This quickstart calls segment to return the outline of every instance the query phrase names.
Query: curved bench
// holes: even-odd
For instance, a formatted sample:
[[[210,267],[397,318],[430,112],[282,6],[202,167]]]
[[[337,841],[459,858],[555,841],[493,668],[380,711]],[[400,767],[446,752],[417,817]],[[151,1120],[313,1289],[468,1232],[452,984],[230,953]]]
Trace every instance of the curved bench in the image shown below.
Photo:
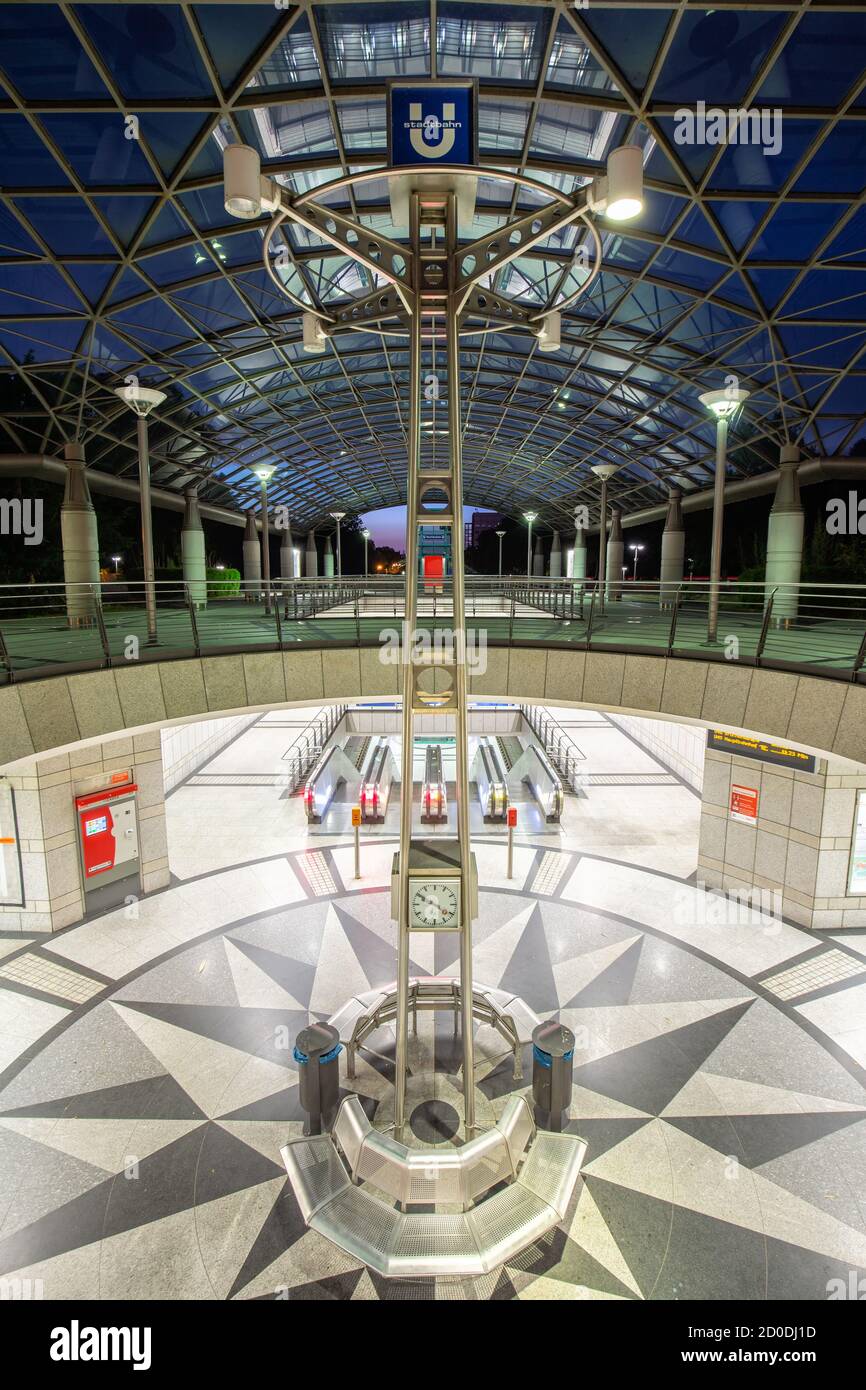
[[[519,997],[507,991],[476,983],[473,987],[473,1017],[479,1022],[493,1027],[507,1043],[513,1055],[513,1079],[523,1078],[521,1048],[531,1042],[533,1029],[542,1021]],[[327,1020],[336,1029],[347,1052],[347,1076],[354,1079],[356,1053],[379,1027],[397,1020],[397,984],[393,983],[381,989],[368,991],[353,997]],[[409,979],[409,1006],[413,1020],[413,1028],[416,1033],[418,1011],[453,1010],[455,1017],[455,1030],[462,1003],[461,982],[451,976],[415,977]]]
[[[343,1100],[334,1131],[351,1172],[351,1177],[331,1136],[300,1137],[288,1142],[280,1151],[306,1224],[350,1255],[388,1277],[473,1276],[493,1271],[559,1224],[565,1217],[587,1146],[577,1136],[536,1132],[526,1099],[513,1096],[496,1126],[458,1149],[411,1149],[372,1129],[356,1096]],[[462,1213],[406,1213],[352,1180],[368,1182],[406,1207],[416,1205],[464,1205]],[[477,1201],[504,1180],[508,1185]]]

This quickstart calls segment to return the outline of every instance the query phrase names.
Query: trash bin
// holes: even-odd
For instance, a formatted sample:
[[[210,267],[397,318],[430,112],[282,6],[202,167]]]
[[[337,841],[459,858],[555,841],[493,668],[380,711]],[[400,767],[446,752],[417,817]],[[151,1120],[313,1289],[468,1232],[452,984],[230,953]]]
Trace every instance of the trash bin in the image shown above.
[[[570,1106],[575,1037],[570,1029],[558,1022],[550,1020],[541,1023],[533,1031],[533,1097],[537,1111],[541,1112],[543,1126],[556,1131],[562,1130],[562,1114]]]
[[[337,1029],[326,1023],[314,1023],[298,1035],[293,1053],[294,1059],[298,1066],[300,1102],[308,1117],[304,1132],[311,1135],[322,1134],[323,1118],[331,1116],[336,1109],[339,1095],[339,1055],[342,1049]]]

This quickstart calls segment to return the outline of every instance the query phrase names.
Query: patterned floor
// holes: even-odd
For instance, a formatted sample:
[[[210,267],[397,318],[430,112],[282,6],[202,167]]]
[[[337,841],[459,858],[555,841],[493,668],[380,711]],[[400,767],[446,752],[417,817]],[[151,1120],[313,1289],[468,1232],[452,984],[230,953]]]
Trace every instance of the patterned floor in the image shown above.
[[[541,1015],[558,1013],[577,1033],[573,1126],[589,1143],[583,1181],[567,1220],[551,1239],[485,1281],[387,1285],[305,1228],[279,1162],[278,1145],[301,1127],[291,1042],[310,1016],[324,1017],[351,994],[394,979],[393,929],[385,890],[341,891],[221,925],[118,980],[94,977],[100,991],[71,1010],[7,1072],[0,1096],[0,1276],[40,1279],[44,1298],[423,1298],[826,1299],[828,1280],[866,1269],[866,1093],[858,1070],[787,1002],[747,977],[644,925],[547,894],[562,892],[553,854],[539,863],[531,891],[484,891],[475,938],[475,978],[519,992]],[[391,1096],[393,1037],[383,1032],[375,1042],[386,1060],[359,1062],[355,1086],[372,1114],[387,1114]],[[430,1040],[439,1094],[447,1100],[457,1055],[449,1022],[441,1021]],[[482,1108],[494,1109],[514,1086],[508,1061],[481,1069]],[[425,938],[413,953],[418,974],[453,968],[455,945]],[[493,1039],[479,1034],[479,1047],[496,1051]],[[330,874],[334,863],[327,850],[320,868]]]

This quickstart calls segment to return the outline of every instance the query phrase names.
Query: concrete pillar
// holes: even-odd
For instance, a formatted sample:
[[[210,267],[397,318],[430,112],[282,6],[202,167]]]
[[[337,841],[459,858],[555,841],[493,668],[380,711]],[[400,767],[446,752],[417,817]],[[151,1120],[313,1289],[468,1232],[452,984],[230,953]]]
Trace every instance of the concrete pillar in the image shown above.
[[[681,503],[682,495],[679,489],[672,487],[669,491],[669,503],[661,543],[660,592],[660,606],[667,606],[673,603],[676,592],[683,579],[685,537]]]
[[[324,554],[323,558],[324,568],[324,576],[327,578],[333,578],[335,574],[335,562],[332,543],[330,536],[326,536],[324,548]]]
[[[305,578],[314,578],[318,577],[318,560],[315,536],[315,529],[310,529],[307,534],[305,556]]]
[[[551,578],[560,578],[562,575],[562,557],[560,533],[554,529],[549,562],[549,574]]]
[[[800,456],[798,447],[787,445],[781,449],[779,476],[774,500],[769,517],[765,577],[765,602],[776,589],[773,602],[772,619],[774,625],[786,624],[796,619],[798,610],[798,590],[788,587],[800,584],[804,535],[804,514],[799,492],[798,471]]]
[[[197,490],[194,486],[185,492],[185,512],[181,535],[183,576],[192,602],[196,609],[205,608],[207,604],[207,591],[205,545],[205,539],[198,504]]]
[[[254,601],[260,596],[261,580],[261,550],[259,542],[254,513],[248,512],[243,544],[243,572],[245,597],[247,601]]]
[[[86,478],[83,445],[69,442],[63,447],[67,470],[64,499],[61,508],[61,533],[68,626],[72,627],[91,626],[95,621],[96,603],[100,590],[98,532],[97,521]],[[82,585],[93,586],[93,590],[81,589]]]
[[[544,555],[541,537],[537,535],[535,543],[533,558],[533,577],[544,577],[545,570],[544,563]]]
[[[292,531],[289,524],[282,533],[280,552],[280,572],[282,580],[291,580],[295,578],[294,561],[294,547]]]
[[[622,596],[622,571],[624,552],[624,544],[621,521],[622,513],[618,508],[611,508],[611,523],[606,550],[606,599],[613,601],[620,601]]]
[[[582,594],[587,570],[587,552],[586,533],[584,529],[579,527],[575,533],[572,567],[572,577],[575,582],[575,590],[576,594]]]

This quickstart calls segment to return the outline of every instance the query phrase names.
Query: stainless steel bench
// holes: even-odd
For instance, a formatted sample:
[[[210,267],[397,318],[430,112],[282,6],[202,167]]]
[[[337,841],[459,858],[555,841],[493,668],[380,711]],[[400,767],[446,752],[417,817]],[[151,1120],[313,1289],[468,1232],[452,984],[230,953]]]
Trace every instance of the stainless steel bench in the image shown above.
[[[514,1079],[522,1079],[522,1047],[531,1042],[533,1029],[542,1021],[520,998],[507,991],[477,983],[473,988],[473,1016],[477,1022],[492,1026],[507,1043],[514,1059]],[[355,1060],[357,1052],[377,1029],[396,1020],[397,1006],[397,984],[390,984],[383,989],[364,992],[349,1000],[328,1021],[338,1031],[347,1053],[347,1075],[351,1080],[355,1075]],[[453,1010],[456,1026],[462,1003],[460,982],[452,977],[412,977],[409,982],[409,1005],[416,1033],[418,1011]]]
[[[525,1098],[512,1096],[497,1126],[458,1149],[411,1149],[373,1130],[356,1097],[347,1097],[333,1130],[349,1168],[348,1173],[331,1135],[294,1139],[280,1150],[306,1224],[351,1255],[388,1277],[470,1276],[490,1272],[553,1229],[565,1217],[587,1146],[572,1135],[537,1133]],[[463,1206],[463,1212],[407,1213],[406,1207],[420,1205]],[[487,1197],[491,1189],[504,1181],[509,1184]],[[399,1211],[376,1192],[400,1203]]]

